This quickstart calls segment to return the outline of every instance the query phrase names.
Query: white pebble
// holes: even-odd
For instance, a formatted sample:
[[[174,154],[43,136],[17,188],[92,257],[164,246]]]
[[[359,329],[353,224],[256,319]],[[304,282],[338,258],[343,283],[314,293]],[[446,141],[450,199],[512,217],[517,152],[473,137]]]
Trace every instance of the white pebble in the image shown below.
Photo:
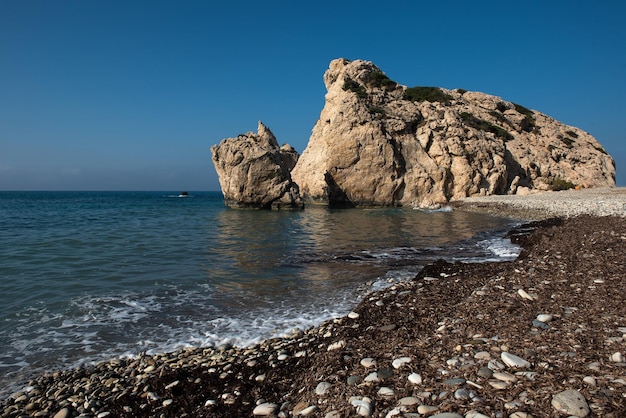
[[[402,367],[403,365],[411,362],[411,358],[409,357],[399,357],[401,358],[394,359],[392,362],[392,366],[396,369],[398,369]]]
[[[501,357],[502,361],[508,366],[512,368],[528,368],[532,365],[527,361],[515,355],[508,352],[502,352]]]
[[[478,412],[478,411],[473,410],[466,413],[465,418],[489,418],[489,417],[485,415]]]
[[[384,397],[392,397],[396,394],[395,393],[392,388],[386,387],[381,387],[378,391],[378,395]]]
[[[590,410],[586,400],[582,394],[576,390],[566,390],[553,396],[552,405],[558,412],[579,417],[585,417],[590,414]]]
[[[495,372],[492,377],[495,379],[499,380],[504,382],[513,383],[517,382],[518,380],[514,375],[504,372]]]
[[[536,319],[541,322],[546,323],[550,322],[553,318],[553,316],[549,314],[539,314],[540,315],[537,315]]]
[[[372,410],[371,399],[367,397],[364,397],[360,400],[354,400],[350,403],[356,408],[356,413],[361,416],[367,416],[365,417],[371,416],[373,411]]]
[[[531,301],[535,299],[525,291],[523,289],[519,289],[518,292],[519,295],[524,299],[531,300]]]
[[[317,386],[315,391],[318,396],[321,396],[326,394],[331,386],[331,383],[327,382],[320,382]]]
[[[316,410],[317,410],[317,406],[316,405],[312,405],[300,411],[297,415],[303,416],[307,416],[311,414]]]
[[[375,382],[379,381],[378,374],[377,372],[374,372],[367,375],[364,380],[366,382]]]
[[[623,363],[626,362],[626,358],[624,356],[621,352],[616,352],[611,355],[610,360],[613,362],[619,363]]]
[[[344,340],[340,340],[329,345],[327,349],[327,351],[331,351],[343,348],[345,346],[345,342]]]
[[[583,378],[583,382],[591,386],[596,386],[597,384],[596,378],[592,376],[587,376]]]
[[[348,314],[348,318],[352,319],[356,319],[359,318],[360,315],[357,313],[352,311]]]
[[[418,413],[422,415],[426,415],[431,414],[438,411],[439,408],[435,406],[425,405],[422,405],[418,406]]]
[[[418,385],[416,384],[421,384],[423,380],[421,375],[418,373],[412,373],[408,376],[408,380],[412,383]]]
[[[371,358],[367,357],[369,358],[363,358],[360,362],[360,364],[364,367],[369,368],[374,367],[377,365],[377,361],[375,359]]]
[[[276,409],[277,409],[278,405],[271,403],[263,403],[261,404],[256,406],[253,411],[253,415],[259,416],[268,415],[272,415]]]

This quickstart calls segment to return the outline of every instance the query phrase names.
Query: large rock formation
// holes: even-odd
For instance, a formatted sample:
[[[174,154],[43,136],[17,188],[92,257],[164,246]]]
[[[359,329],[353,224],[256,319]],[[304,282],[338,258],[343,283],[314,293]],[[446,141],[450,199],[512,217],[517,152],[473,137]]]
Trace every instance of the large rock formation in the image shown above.
[[[533,189],[544,190],[566,186],[595,187],[614,186],[615,167],[612,159],[592,136],[577,128],[565,125],[541,113],[484,93],[434,88],[408,88],[392,81],[371,62],[338,59],[333,61],[323,78],[327,89],[326,102],[307,146],[290,175],[306,201],[345,206],[430,206],[475,195],[523,193]]]
[[[298,159],[298,153],[290,146],[286,144],[280,147],[274,135],[263,123],[258,122],[258,133],[249,132],[234,138],[228,138],[221,141],[219,145],[211,147],[212,159],[218,175],[221,188],[227,205],[236,208],[267,209],[302,209],[304,206],[298,190],[298,186],[292,181],[290,174]]]

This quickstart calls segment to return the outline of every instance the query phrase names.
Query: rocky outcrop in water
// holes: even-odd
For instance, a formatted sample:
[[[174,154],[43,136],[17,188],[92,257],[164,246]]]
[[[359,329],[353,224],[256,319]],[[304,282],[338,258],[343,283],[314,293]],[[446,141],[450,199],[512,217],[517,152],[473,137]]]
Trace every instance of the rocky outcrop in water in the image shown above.
[[[324,76],[327,92],[325,105],[307,146],[291,174],[305,200],[339,206],[431,206],[476,195],[529,193],[532,189],[543,190],[573,187],[597,187],[614,186],[615,167],[613,160],[591,135],[577,128],[563,124],[546,115],[494,96],[476,92],[427,87],[408,88],[391,80],[370,61],[333,60]]]
[[[228,138],[221,141],[219,145],[211,147],[212,159],[218,175],[220,184],[226,205],[236,208],[261,209],[300,209],[304,207],[297,185],[292,181],[290,173],[298,160],[298,154],[288,143],[280,147],[274,135],[263,123],[258,122],[258,133],[249,132],[234,138]]]

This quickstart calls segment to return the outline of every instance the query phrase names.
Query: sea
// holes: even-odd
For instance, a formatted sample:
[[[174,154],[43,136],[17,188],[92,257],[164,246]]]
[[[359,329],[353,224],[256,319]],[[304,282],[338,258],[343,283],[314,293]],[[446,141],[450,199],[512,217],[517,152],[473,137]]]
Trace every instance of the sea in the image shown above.
[[[313,327],[329,319],[345,315],[367,294],[404,280],[412,280],[424,265],[439,259],[468,262],[515,260],[520,250],[503,236],[516,224],[514,220],[446,208],[430,211],[402,208],[368,209],[335,209],[308,205],[304,211],[261,211],[228,209],[220,192],[88,192],[0,192],[0,397],[4,398],[25,386],[30,378],[49,371],[84,366],[105,360],[170,351],[188,347],[210,347],[227,343],[245,347],[270,338]]]

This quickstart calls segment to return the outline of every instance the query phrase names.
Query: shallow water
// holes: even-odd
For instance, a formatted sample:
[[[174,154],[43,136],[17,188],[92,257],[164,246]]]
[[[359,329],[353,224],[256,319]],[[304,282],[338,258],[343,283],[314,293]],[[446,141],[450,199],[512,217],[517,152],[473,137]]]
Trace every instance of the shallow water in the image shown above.
[[[307,328],[333,317],[346,314],[366,292],[386,286],[390,281],[411,279],[423,264],[440,258],[465,261],[504,260],[515,258],[518,250],[501,236],[514,224],[509,220],[479,214],[451,211],[427,212],[409,209],[333,210],[317,206],[294,212],[240,211],[225,209],[220,192],[190,193],[189,197],[179,198],[177,193],[151,192],[0,192],[0,393],[4,396],[35,373],[145,352],[164,352],[187,346],[211,346],[227,342],[243,346],[299,328]]]

